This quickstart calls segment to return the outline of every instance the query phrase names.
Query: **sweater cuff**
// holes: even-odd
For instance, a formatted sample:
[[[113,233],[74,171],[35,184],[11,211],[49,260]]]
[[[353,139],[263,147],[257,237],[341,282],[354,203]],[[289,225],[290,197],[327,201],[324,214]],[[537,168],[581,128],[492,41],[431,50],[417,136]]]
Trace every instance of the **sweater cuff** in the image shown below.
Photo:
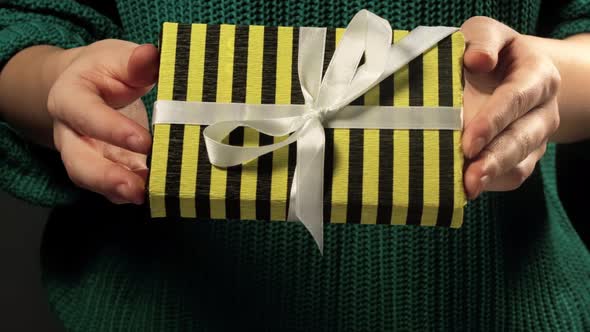
[[[551,35],[554,38],[559,39],[563,39],[568,37],[574,35],[582,33],[590,32],[590,18],[584,18],[581,18],[564,22],[560,24],[556,27]]]
[[[0,155],[2,159],[0,166],[0,189],[18,198],[34,204],[48,207],[58,205],[72,203],[83,191],[75,186],[70,180],[58,152],[33,143],[21,135],[6,122],[0,121]],[[64,27],[56,24],[43,24],[37,21],[19,23],[10,25],[0,30],[0,67],[4,66],[10,58],[20,51],[30,46],[46,44],[64,48],[72,48],[88,44],[80,35],[73,33]]]

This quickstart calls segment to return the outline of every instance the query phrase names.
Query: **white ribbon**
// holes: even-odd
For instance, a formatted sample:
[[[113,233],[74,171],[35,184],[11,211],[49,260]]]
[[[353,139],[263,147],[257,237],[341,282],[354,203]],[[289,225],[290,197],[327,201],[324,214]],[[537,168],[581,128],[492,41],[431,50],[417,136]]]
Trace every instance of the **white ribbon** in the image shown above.
[[[228,167],[242,164],[293,143],[297,141],[297,162],[292,186],[288,219],[301,221],[312,235],[319,248],[323,253],[323,196],[325,135],[324,123],[346,123],[345,110],[353,109],[347,105],[418,56],[458,29],[453,27],[418,27],[397,43],[392,45],[392,32],[390,24],[385,20],[366,10],[361,10],[353,18],[346,29],[322,80],[322,73],[326,28],[300,28],[298,73],[305,102],[304,106],[287,107],[282,116],[270,111],[262,113],[266,105],[220,104],[220,108],[228,107],[232,109],[224,118],[229,120],[213,121],[203,132],[210,162],[217,167]],[[267,135],[280,136],[291,134],[286,140],[274,144],[257,147],[230,146],[221,141],[237,127],[249,127]],[[436,121],[435,110],[423,108],[421,115],[403,114],[403,110],[394,110],[391,114],[398,112],[397,118],[410,128],[429,128],[427,120]],[[460,111],[450,109],[440,115],[441,122],[447,121],[448,129],[461,129]],[[396,119],[380,119],[388,122],[379,123],[379,115],[368,116],[378,128],[398,128],[391,121]],[[153,123],[166,122],[166,112],[159,110]],[[433,123],[431,128],[444,129],[446,123]],[[207,122],[207,115],[197,118],[197,123]],[[365,62],[358,66],[364,53]],[[407,107],[406,113],[417,112]],[[168,103],[166,108],[171,109],[175,105]],[[353,115],[348,125],[356,121]],[[210,114],[218,113],[211,110],[207,104]],[[223,111],[216,115],[223,118]],[[280,108],[277,104],[271,107]]]
[[[456,107],[437,106],[433,107],[417,106],[397,107],[372,105],[350,105],[343,108],[335,115],[325,120],[323,124],[324,128],[356,129],[421,129],[458,130],[462,129],[461,109]],[[208,125],[224,121],[239,121],[271,119],[302,116],[308,109],[303,105],[279,104],[246,104],[203,102],[191,102],[168,100],[155,101],[152,123]]]

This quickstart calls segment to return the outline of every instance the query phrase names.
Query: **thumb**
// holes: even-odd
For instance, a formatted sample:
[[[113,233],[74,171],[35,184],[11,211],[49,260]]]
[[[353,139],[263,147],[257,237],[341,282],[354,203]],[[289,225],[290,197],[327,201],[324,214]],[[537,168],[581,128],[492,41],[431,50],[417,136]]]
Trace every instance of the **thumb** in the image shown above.
[[[498,55],[503,48],[510,43],[519,34],[509,27],[489,17],[476,16],[465,21],[461,28],[463,34],[467,45],[464,57],[464,64],[467,70],[474,72],[487,73],[495,69],[498,62]]]
[[[159,53],[156,47],[151,44],[145,44],[136,47],[129,58],[127,68],[128,71],[125,83],[134,88],[143,88],[148,87],[155,83],[158,75]]]

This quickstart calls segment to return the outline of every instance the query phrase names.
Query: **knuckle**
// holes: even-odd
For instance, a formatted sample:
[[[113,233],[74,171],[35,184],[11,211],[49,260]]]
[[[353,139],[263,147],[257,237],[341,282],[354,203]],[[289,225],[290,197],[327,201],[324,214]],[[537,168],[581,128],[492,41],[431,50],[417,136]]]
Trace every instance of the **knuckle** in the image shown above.
[[[119,173],[119,168],[120,167],[115,164],[112,163],[103,168],[103,185],[108,186],[115,182]]]
[[[528,90],[520,88],[522,89],[514,89],[509,91],[508,98],[512,106],[512,111],[516,113],[522,114],[528,111],[528,106],[530,98],[530,93]]]
[[[78,114],[73,117],[69,119],[69,121],[75,129],[76,129],[87,135],[90,135],[91,133],[90,131],[88,119],[82,114]]]
[[[62,153],[61,155],[62,161],[69,179],[75,185],[82,188],[86,188],[85,182],[75,170],[75,168],[74,161],[70,158],[68,158],[66,154]]]
[[[556,132],[560,125],[560,121],[561,121],[559,112],[557,107],[554,107],[552,112],[552,116],[550,118],[550,132],[552,133]]]
[[[58,117],[58,103],[57,99],[56,94],[52,89],[48,95],[46,107],[49,114],[52,118],[54,118]]]
[[[485,159],[484,168],[489,176],[493,178],[497,176],[501,173],[501,163],[499,158],[495,150],[494,146],[484,148],[484,161]]]
[[[562,80],[561,76],[557,68],[553,65],[549,66],[550,70],[548,77],[547,83],[550,94],[552,95],[556,94],[559,90],[561,86]]]
[[[519,161],[517,162],[524,160],[530,153],[534,144],[534,139],[530,133],[526,130],[522,130],[514,126],[510,126],[505,130],[504,135],[505,135],[501,140],[499,149],[506,152],[511,154],[510,160]]]
[[[507,120],[508,114],[501,112],[492,112],[489,117],[488,125],[484,127],[483,132],[484,136],[489,140],[491,140],[495,134],[500,133],[507,124]]]
[[[543,156],[545,153],[547,149],[547,141],[546,141],[544,142],[543,143],[539,148],[540,154],[539,158]]]
[[[510,128],[508,131],[509,136],[509,140],[513,137],[513,143],[517,146],[516,150],[518,154],[518,160],[522,160],[526,158],[531,151],[531,147],[533,146],[533,139],[531,135],[528,131],[518,131],[514,128]]]
[[[534,169],[534,163],[528,163],[525,165],[519,165],[514,169],[512,179],[517,188],[521,185],[529,178],[532,173]]]
[[[79,187],[85,187],[84,182],[73,170],[73,166],[72,166],[71,162],[64,160],[64,162],[63,162],[67,172],[69,178],[73,184]]]
[[[497,22],[496,21],[486,16],[472,16],[463,23],[463,27],[469,27],[473,25],[490,24],[494,24]]]

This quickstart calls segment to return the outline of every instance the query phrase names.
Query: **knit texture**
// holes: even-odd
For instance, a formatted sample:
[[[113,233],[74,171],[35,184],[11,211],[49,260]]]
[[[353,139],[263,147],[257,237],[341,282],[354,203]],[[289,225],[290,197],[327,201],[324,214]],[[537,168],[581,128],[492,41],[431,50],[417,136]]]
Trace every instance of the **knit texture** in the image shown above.
[[[232,328],[241,330],[460,331],[498,330],[519,331],[589,331],[590,323],[590,256],[569,222],[557,194],[555,175],[555,146],[550,146],[540,165],[520,189],[507,193],[486,193],[466,206],[464,225],[460,229],[375,225],[326,225],[324,257],[320,256],[302,224],[248,221],[150,222],[143,208],[113,206],[91,195],[76,204],[55,209],[45,232],[43,247],[44,280],[52,307],[70,331],[224,331]],[[42,41],[69,48],[109,36],[156,44],[163,21],[341,27],[362,7],[387,19],[398,29],[410,29],[418,25],[459,25],[471,15],[484,15],[496,18],[523,33],[536,34],[541,28],[555,38],[590,30],[590,3],[585,0],[574,1],[562,8],[544,8],[539,0],[509,1],[492,0],[462,1],[429,0],[364,2],[353,0],[248,1],[136,0],[117,0],[122,25],[120,29],[96,12],[71,1],[14,1],[0,9],[0,56],[3,63],[18,50]],[[4,162],[0,166],[0,187],[24,199],[46,205],[72,202],[80,196],[68,180],[56,154],[28,144],[4,124],[0,133],[0,149]],[[144,100],[150,111],[155,95],[153,90]]]

